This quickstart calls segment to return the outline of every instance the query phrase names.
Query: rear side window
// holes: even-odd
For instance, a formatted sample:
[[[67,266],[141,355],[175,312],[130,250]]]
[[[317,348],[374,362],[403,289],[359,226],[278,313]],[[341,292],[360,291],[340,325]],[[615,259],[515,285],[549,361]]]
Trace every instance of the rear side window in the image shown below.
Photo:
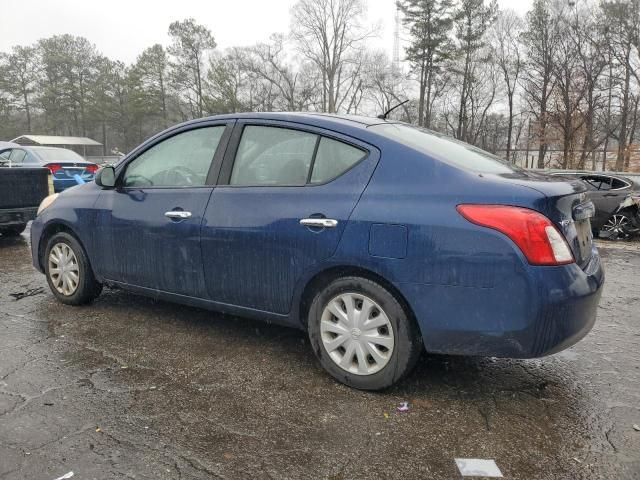
[[[615,190],[618,189],[622,189],[628,186],[627,183],[619,179],[615,178],[612,177],[611,182],[611,188]]]
[[[403,144],[418,151],[455,166],[482,173],[512,173],[520,170],[505,161],[485,151],[473,146],[438,133],[424,129],[403,124],[377,124],[367,127],[372,131]]]
[[[26,153],[24,150],[18,149],[14,149],[11,153],[10,157],[9,157],[12,164],[22,164],[23,161],[25,157]]]
[[[201,128],[181,133],[164,140],[145,151],[127,166],[123,182],[125,187],[183,187],[204,186],[215,152],[226,126],[214,126]]]
[[[311,179],[311,183],[323,183],[337,177],[348,170],[366,156],[366,152],[360,149],[336,140],[323,137],[320,141],[314,163]]]
[[[230,181],[230,185],[259,186],[273,186],[302,185],[306,183],[318,136],[314,134],[286,128],[258,126],[245,126],[236,155]]]

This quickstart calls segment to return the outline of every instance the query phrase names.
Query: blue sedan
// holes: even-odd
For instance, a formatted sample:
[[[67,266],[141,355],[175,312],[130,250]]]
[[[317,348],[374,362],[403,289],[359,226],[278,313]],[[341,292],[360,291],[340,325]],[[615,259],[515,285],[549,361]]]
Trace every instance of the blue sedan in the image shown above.
[[[68,149],[54,147],[9,145],[5,144],[4,146],[0,145],[0,166],[21,167],[47,167],[51,173],[55,192],[60,192],[72,186],[92,181],[98,168],[96,164],[87,161],[75,152]]]
[[[45,199],[31,228],[33,264],[45,275],[52,292],[63,304],[78,305],[94,301],[105,284],[162,299],[305,329],[321,365],[339,381],[356,388],[374,390],[393,385],[413,368],[423,350],[432,353],[528,358],[553,354],[576,343],[592,329],[604,279],[600,258],[592,241],[590,219],[594,212],[582,182],[523,171],[469,145],[406,124],[372,118],[318,114],[258,113],[218,116],[193,121],[170,128],[145,142],[113,167],[102,168],[93,182]]]

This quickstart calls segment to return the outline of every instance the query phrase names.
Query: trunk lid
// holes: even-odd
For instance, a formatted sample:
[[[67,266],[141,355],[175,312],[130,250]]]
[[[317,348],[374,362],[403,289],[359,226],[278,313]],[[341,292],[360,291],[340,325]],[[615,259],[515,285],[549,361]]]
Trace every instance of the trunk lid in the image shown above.
[[[588,189],[580,179],[571,179],[529,171],[515,171],[510,173],[497,174],[497,176],[512,183],[531,188],[543,194],[545,199],[540,210],[563,233],[578,265],[584,269],[591,259],[593,238],[590,219],[594,212],[593,205],[586,197],[585,193]]]
[[[85,180],[93,178],[94,174],[88,171],[87,168],[94,164],[88,163],[58,162],[51,162],[45,165],[50,169],[53,165],[57,166],[53,175],[54,179],[74,179],[75,175],[78,175]]]

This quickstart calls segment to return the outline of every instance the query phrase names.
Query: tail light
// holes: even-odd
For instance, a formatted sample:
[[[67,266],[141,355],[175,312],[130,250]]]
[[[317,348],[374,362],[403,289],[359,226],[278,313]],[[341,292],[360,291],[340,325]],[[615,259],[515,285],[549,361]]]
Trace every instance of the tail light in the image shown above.
[[[49,169],[52,175],[56,173],[58,171],[62,169],[62,165],[58,164],[49,164],[44,166]]]
[[[525,208],[502,205],[460,205],[456,208],[460,214],[469,221],[478,225],[494,229],[508,236],[521,250],[531,265],[560,265],[574,263],[574,258],[564,237],[547,217],[536,211]]]
[[[90,164],[85,168],[86,172],[93,174],[98,170],[98,165],[94,164]]]

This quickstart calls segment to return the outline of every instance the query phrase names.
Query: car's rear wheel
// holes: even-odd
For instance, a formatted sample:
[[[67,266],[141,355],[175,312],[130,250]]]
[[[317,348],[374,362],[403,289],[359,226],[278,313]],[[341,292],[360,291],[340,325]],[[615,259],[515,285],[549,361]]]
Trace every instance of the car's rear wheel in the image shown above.
[[[317,294],[310,307],[308,323],[309,337],[315,353],[323,367],[337,380],[352,387],[367,390],[379,390],[390,386],[409,373],[416,363],[422,350],[422,343],[418,329],[413,320],[393,295],[380,285],[368,279],[357,277],[349,277],[335,280]]]
[[[99,295],[103,286],[96,280],[83,247],[71,234],[61,232],[52,236],[48,241],[44,261],[47,281],[52,292],[60,302],[71,305],[79,305],[89,303]]]
[[[7,237],[12,237],[17,236],[23,233],[26,228],[26,222],[25,224],[21,224],[4,227],[0,227],[0,235]]]

